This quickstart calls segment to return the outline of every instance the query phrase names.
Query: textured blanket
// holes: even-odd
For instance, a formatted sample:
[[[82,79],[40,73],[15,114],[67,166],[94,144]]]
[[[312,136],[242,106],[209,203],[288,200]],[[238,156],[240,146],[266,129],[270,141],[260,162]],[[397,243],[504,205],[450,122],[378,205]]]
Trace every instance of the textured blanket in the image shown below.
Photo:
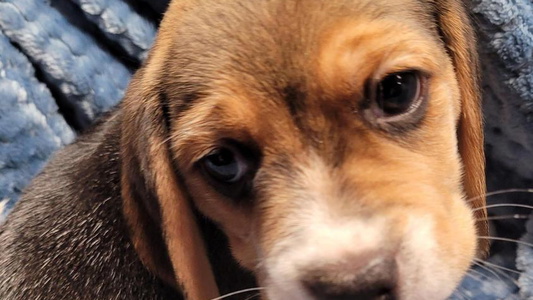
[[[24,187],[40,170],[54,151],[74,140],[76,133],[88,127],[96,118],[119,102],[133,72],[143,60],[154,38],[161,15],[168,4],[168,0],[0,0],[0,219],[16,201]],[[489,190],[533,187],[533,4],[530,0],[472,0],[470,6],[479,33],[482,62]],[[519,239],[519,243],[502,240],[494,244],[491,257],[473,267],[452,299],[533,299],[533,219],[527,220],[530,210],[513,207],[490,207],[489,212],[493,220],[494,236],[500,239]],[[491,205],[532,203],[533,193],[506,193],[488,198]]]

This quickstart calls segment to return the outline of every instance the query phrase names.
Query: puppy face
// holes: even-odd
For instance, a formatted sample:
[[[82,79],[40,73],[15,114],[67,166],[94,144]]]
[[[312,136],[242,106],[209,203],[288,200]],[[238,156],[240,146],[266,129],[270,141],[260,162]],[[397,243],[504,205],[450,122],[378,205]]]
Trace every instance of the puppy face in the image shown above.
[[[145,69],[145,76],[167,100],[170,154],[195,207],[220,227],[228,237],[234,257],[245,267],[256,273],[266,299],[393,299],[444,299],[451,293],[476,253],[476,234],[474,218],[465,196],[457,133],[461,110],[461,92],[452,60],[440,38],[432,4],[417,0],[385,1],[271,1],[232,1],[228,3],[173,3],[162,25],[160,37]]]

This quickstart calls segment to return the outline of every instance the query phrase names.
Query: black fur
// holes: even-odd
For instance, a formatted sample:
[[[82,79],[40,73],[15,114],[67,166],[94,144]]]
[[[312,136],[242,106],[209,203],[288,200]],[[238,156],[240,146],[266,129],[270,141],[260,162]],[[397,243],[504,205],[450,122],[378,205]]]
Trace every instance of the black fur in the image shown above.
[[[131,244],[123,215],[120,191],[120,157],[119,153],[120,133],[120,113],[117,112],[75,143],[58,152],[46,168],[32,183],[0,229],[0,299],[183,299],[179,293],[148,272],[138,258]]]

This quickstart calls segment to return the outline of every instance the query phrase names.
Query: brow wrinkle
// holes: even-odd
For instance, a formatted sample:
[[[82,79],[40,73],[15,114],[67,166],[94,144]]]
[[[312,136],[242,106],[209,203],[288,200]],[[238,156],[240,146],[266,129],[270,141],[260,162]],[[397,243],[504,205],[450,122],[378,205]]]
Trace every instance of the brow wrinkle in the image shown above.
[[[289,109],[290,114],[294,118],[298,118],[299,114],[304,110],[305,102],[305,95],[303,91],[294,84],[289,84],[283,88],[282,94],[285,101]]]

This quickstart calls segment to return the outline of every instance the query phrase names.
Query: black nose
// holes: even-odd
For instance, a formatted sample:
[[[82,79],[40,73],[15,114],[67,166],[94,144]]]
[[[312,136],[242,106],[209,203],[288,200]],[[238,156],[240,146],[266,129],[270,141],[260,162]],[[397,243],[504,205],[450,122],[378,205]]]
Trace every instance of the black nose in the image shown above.
[[[322,267],[318,270],[306,272],[308,274],[302,282],[315,299],[322,300],[392,300],[396,299],[395,293],[397,281],[397,268],[394,260],[383,260],[370,266],[351,271],[344,266],[332,266]]]

